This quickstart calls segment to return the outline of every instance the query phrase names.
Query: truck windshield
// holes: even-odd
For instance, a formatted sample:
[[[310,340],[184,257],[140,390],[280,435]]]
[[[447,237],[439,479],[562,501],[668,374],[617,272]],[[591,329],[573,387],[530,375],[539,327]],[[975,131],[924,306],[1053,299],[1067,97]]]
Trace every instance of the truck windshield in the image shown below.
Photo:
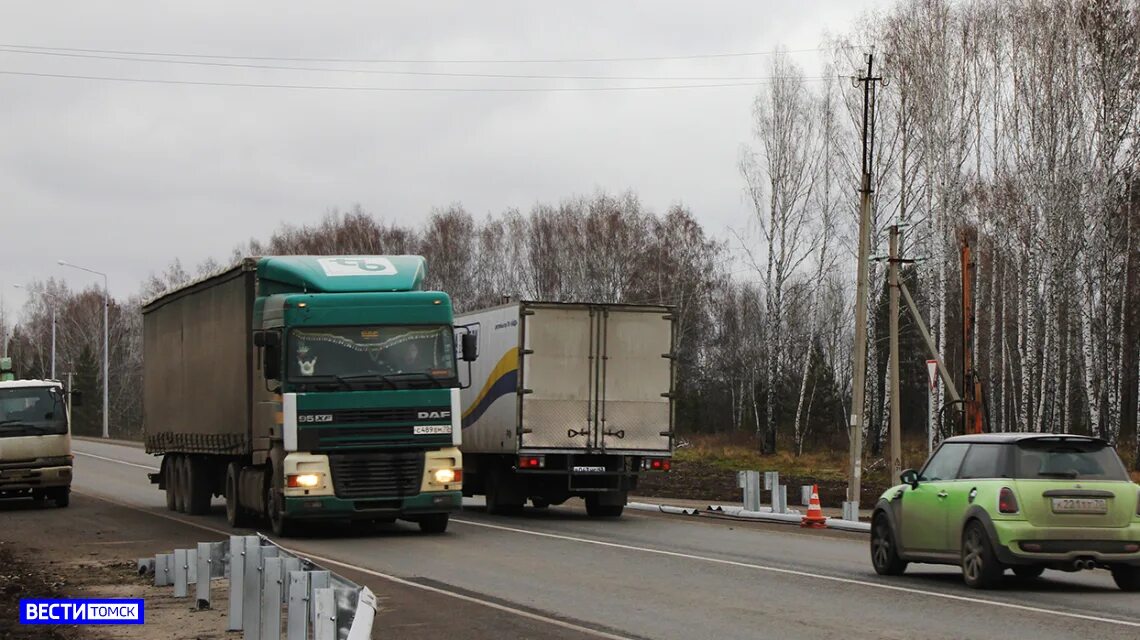
[[[388,388],[437,387],[452,386],[456,377],[453,332],[449,326],[397,325],[295,328],[289,333],[288,368],[290,381],[301,383],[334,382]]]
[[[20,387],[0,389],[0,438],[6,437],[66,434],[68,429],[65,406],[62,393],[55,387]]]
[[[1112,447],[1097,441],[1083,441],[1047,438],[1019,442],[1017,447],[1015,474],[1018,479],[1069,479],[1127,481],[1128,477],[1124,466]]]

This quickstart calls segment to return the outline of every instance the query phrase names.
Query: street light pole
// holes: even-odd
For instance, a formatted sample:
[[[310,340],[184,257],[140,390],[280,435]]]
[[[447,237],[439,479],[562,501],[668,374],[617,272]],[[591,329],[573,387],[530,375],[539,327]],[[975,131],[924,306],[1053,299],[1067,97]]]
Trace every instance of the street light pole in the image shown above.
[[[108,402],[109,390],[109,279],[105,273],[70,263],[63,260],[58,260],[59,265],[86,271],[104,277],[104,296],[103,313],[104,335],[103,362],[103,411],[102,438],[109,439],[109,406]]]

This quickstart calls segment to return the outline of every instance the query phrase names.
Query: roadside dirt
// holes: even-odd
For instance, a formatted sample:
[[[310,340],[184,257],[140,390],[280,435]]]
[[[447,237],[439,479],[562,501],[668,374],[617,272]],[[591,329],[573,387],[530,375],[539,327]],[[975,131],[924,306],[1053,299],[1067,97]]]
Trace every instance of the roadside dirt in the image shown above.
[[[226,610],[195,611],[187,599],[174,600],[171,588],[155,588],[151,578],[139,577],[129,549],[137,543],[125,536],[84,519],[70,519],[64,530],[48,530],[36,524],[67,512],[18,501],[0,504],[0,513],[5,525],[0,543],[0,640],[28,640],[46,638],[53,640],[175,638],[202,640],[220,640],[226,637]],[[19,600],[32,597],[43,598],[144,598],[146,625],[84,626],[19,625]],[[214,586],[215,602],[225,602],[224,581]]]
[[[739,502],[742,498],[742,491],[737,485],[736,473],[714,465],[692,460],[674,460],[672,471],[665,473],[647,473],[640,478],[636,494],[640,496],[701,500],[713,502]],[[788,486],[788,504],[800,504],[799,486],[806,484],[817,483],[822,507],[841,508],[846,495],[847,481],[823,481],[793,476],[781,476],[781,483]],[[881,483],[869,482],[865,480],[861,488],[860,506],[872,505],[887,487]]]

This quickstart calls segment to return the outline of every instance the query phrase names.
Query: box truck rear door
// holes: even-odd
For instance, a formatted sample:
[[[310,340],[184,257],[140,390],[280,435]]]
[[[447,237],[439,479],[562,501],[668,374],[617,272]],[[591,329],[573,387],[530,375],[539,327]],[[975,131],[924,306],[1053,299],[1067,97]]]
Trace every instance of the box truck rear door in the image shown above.
[[[591,355],[597,351],[597,322],[591,309],[581,307],[533,306],[524,315],[524,354],[522,360],[523,389],[527,390],[523,397],[521,446],[531,448],[587,448],[593,445],[593,424],[596,414],[594,381],[597,374],[597,359]]]
[[[602,330],[602,355],[601,396],[597,440],[608,451],[668,451],[670,447],[670,402],[668,396],[672,383],[672,360],[666,356],[672,352],[672,322],[662,310],[608,308],[604,311]]]

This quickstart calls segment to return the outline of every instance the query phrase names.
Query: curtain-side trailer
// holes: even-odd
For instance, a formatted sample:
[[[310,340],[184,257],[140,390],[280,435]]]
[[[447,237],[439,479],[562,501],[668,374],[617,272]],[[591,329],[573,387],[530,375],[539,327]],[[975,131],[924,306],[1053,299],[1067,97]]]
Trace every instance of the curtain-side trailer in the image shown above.
[[[539,509],[574,497],[583,498],[590,516],[619,517],[642,472],[669,471],[673,444],[674,326],[672,308],[660,306],[560,303],[523,301],[456,316],[456,331],[474,335],[480,357],[470,366],[470,383],[461,393],[465,495],[485,494],[490,513],[518,511],[528,500]]]
[[[426,262],[419,256],[288,256],[247,258],[233,268],[163,295],[144,305],[144,420],[147,452],[162,455],[161,470],[150,478],[166,491],[167,507],[182,512],[205,513],[213,496],[225,496],[227,519],[236,527],[265,516],[279,536],[305,521],[337,520],[414,521],[426,532],[443,532],[450,513],[461,507],[462,459],[459,449],[457,353],[450,300],[444,292],[422,290]]]

